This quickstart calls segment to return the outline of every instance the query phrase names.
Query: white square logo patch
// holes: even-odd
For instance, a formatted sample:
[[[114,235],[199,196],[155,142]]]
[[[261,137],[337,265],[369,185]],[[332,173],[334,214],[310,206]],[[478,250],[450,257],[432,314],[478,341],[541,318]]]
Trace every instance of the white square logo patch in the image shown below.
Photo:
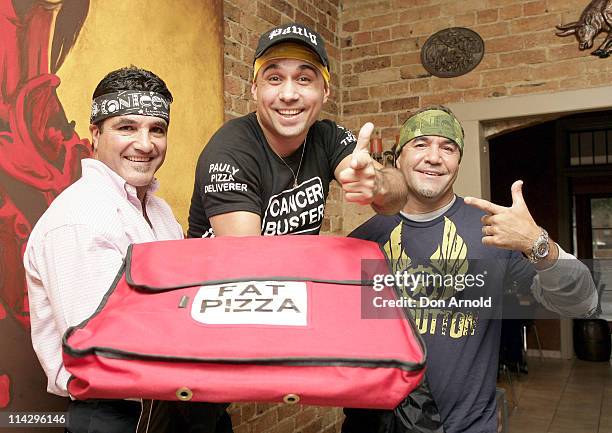
[[[199,287],[191,307],[191,317],[199,323],[225,325],[238,324],[296,326],[308,326],[308,299],[307,286],[306,282],[282,281],[249,281]]]

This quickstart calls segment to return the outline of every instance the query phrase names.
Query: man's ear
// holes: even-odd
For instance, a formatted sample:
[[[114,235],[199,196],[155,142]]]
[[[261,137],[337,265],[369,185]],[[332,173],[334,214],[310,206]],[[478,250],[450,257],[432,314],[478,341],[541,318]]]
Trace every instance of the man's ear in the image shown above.
[[[94,124],[90,124],[89,129],[92,139],[92,150],[95,154],[97,150],[98,145],[99,137],[101,133],[99,128],[98,126]]]
[[[255,102],[257,101],[257,84],[256,80],[257,79],[253,80],[251,88],[252,97]]]
[[[323,103],[326,103],[330,95],[330,86],[328,82],[325,82],[324,85],[324,94]]]

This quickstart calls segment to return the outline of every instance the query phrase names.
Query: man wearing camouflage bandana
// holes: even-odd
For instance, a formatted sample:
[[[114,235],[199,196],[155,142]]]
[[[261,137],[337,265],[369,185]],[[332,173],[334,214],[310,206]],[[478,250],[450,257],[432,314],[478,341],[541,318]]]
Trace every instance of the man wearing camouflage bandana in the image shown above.
[[[520,292],[529,293],[548,310],[572,317],[593,315],[597,307],[597,295],[588,268],[560,248],[533,219],[522,196],[522,181],[516,181],[511,187],[512,207],[502,207],[481,199],[456,196],[453,191],[464,149],[464,133],[460,123],[448,108],[434,105],[414,113],[402,126],[396,154],[396,166],[403,174],[408,186],[408,201],[400,213],[393,216],[377,215],[356,229],[350,236],[379,242],[388,256],[393,273],[471,277],[484,276],[482,290],[499,307],[505,287],[511,287]],[[427,347],[426,382],[393,411],[345,409],[346,419],[342,429],[343,433],[443,433],[497,433],[497,421],[495,392],[501,323],[483,308],[447,308],[412,308],[411,313]],[[452,299],[468,299],[476,293],[477,287],[437,286],[435,282],[418,287],[399,287],[407,297],[419,303],[423,297],[440,302]]]
[[[395,150],[398,155],[405,144],[416,138],[431,135],[440,136],[448,139],[454,142],[458,147],[459,152],[462,154],[464,145],[464,132],[462,127],[456,118],[443,107],[437,107],[418,112],[406,121],[401,130],[400,141],[401,145]]]

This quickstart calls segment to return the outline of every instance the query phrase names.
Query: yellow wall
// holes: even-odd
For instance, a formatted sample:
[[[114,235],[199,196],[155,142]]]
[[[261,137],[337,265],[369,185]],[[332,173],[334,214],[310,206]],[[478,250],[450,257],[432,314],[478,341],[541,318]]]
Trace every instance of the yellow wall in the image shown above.
[[[186,232],[187,218],[193,185],[195,165],[202,147],[223,121],[222,5],[220,0],[195,1],[191,0],[92,0],[89,12],[76,44],[57,73],[63,81],[57,91],[69,121],[74,119],[79,137],[89,137],[88,131],[91,96],[96,85],[104,75],[112,70],[132,64],[153,71],[165,81],[174,96],[169,133],[169,145],[166,161],[157,175],[162,185],[158,195],[166,199]]]

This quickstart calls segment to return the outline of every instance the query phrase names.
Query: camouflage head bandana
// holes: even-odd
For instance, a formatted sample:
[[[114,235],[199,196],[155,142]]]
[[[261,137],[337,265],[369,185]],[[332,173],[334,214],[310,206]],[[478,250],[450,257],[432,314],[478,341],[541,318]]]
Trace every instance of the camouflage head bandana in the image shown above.
[[[463,154],[464,140],[464,134],[462,126],[456,118],[451,114],[439,109],[432,109],[418,113],[406,120],[400,131],[400,137],[396,153],[396,157],[398,157],[405,144],[418,137],[425,136],[440,136],[451,140],[458,145],[461,155]]]
[[[92,101],[92,106],[90,120],[91,124],[97,123],[107,118],[132,114],[149,116],[162,118],[169,124],[170,103],[164,96],[156,92],[148,91],[127,90],[100,95]]]

